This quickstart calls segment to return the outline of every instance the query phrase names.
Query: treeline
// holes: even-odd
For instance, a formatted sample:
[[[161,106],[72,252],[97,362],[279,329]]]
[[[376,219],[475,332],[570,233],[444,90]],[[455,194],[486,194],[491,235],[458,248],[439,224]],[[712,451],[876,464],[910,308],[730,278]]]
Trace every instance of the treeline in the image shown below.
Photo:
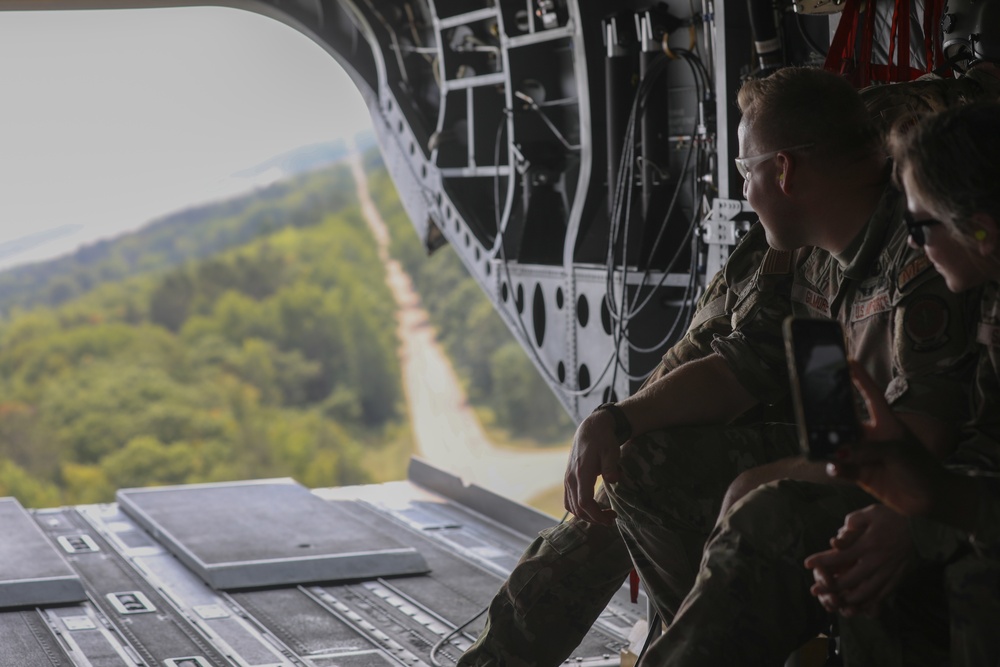
[[[306,227],[319,223],[328,212],[340,210],[355,199],[349,171],[334,169],[319,171],[271,185],[253,194],[189,209],[168,215],[128,235],[83,246],[71,255],[47,262],[9,269],[0,274],[0,314],[10,313],[13,307],[55,306],[73,299],[103,284],[174,267],[189,261],[207,257],[287,226]]]
[[[49,265],[52,281],[78,274],[110,276],[121,270],[134,276],[125,280],[94,279],[99,285],[55,307],[14,308],[0,323],[0,495],[13,495],[30,507],[112,500],[115,488],[289,475],[312,487],[374,481],[380,474],[365,463],[369,452],[400,431],[401,397],[393,303],[373,241],[356,206],[349,171],[336,167],[287,186],[269,189],[262,197],[210,207],[219,217],[202,210],[181,216],[173,239],[165,226],[101,245],[102,260],[87,254]],[[149,243],[151,260],[121,264],[133,252],[143,257]],[[192,257],[203,256],[214,246],[212,257],[181,263],[184,247]],[[35,286],[36,299],[52,288],[39,278]],[[46,265],[29,267],[41,277]]]
[[[572,436],[574,425],[521,347],[450,246],[442,248],[429,257],[417,236],[377,152],[369,151],[364,156],[371,194],[391,232],[392,240],[390,250],[411,277],[424,305],[436,327],[440,339],[459,373],[465,380],[470,401],[480,409],[492,412],[496,425],[516,436],[551,442],[564,442]]]

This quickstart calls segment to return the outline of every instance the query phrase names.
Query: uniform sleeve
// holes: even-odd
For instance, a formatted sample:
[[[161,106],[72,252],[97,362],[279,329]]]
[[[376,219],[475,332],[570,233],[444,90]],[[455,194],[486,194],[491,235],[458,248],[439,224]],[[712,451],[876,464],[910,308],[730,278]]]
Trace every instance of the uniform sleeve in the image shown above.
[[[895,311],[893,336],[894,342],[893,378],[886,390],[886,397],[894,410],[934,415],[951,423],[962,423],[970,418],[971,404],[969,389],[973,380],[977,358],[974,334],[974,324],[980,296],[978,289],[956,294],[949,291],[942,277],[932,268],[922,269],[921,263],[926,261],[922,254],[909,254],[897,278],[899,301]]]
[[[730,317],[726,311],[726,302],[728,287],[724,272],[720,270],[710,282],[695,308],[690,325],[684,336],[673,345],[664,355],[658,372],[664,374],[687,362],[699,359],[711,354],[711,342],[716,335],[728,335],[731,331]]]
[[[771,261],[776,255],[772,252],[765,257],[751,282],[741,294],[732,309],[732,334],[715,338],[712,344],[713,351],[721,356],[745,389],[765,404],[773,405],[788,394],[788,372],[781,325],[792,312],[791,298],[792,272],[791,268],[792,256],[785,252],[777,266]]]
[[[790,302],[787,296],[782,299],[772,293],[763,295],[758,299],[751,317],[746,320],[729,336],[717,338],[713,341],[713,350],[721,356],[745,389],[764,403],[770,405],[780,401],[788,392],[788,375],[786,357],[781,331],[782,322],[791,312]]]
[[[732,316],[731,309],[735,293],[752,278],[768,247],[761,227],[755,224],[735,249],[728,260],[726,266],[713,277],[699,301],[693,314],[690,326],[684,336],[668,350],[654,375],[661,376],[683,364],[713,354],[713,339],[729,336],[732,332]]]

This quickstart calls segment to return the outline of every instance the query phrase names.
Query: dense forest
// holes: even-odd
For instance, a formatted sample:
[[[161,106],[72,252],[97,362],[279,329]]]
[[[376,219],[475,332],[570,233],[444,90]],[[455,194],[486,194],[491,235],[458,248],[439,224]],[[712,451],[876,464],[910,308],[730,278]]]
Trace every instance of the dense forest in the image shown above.
[[[13,495],[29,506],[108,501],[119,487],[289,475],[312,487],[376,480],[381,465],[368,462],[368,451],[408,437],[404,430],[393,304],[373,240],[357,210],[351,177],[345,168],[333,168],[230,202],[187,213],[174,228],[162,222],[129,236],[85,250],[68,259],[9,272],[39,275],[13,303],[42,304],[28,308],[10,305],[0,325],[0,495]],[[57,287],[90,278],[72,285],[76,297]]]
[[[397,197],[396,192],[376,150],[365,154],[371,194],[391,232],[391,252],[411,276],[422,301],[437,329],[441,340],[457,370],[464,379],[469,398],[486,420],[514,436],[554,444],[564,444],[572,437],[574,425],[534,366],[454,252],[447,245],[428,257]]]
[[[314,488],[403,477],[412,444],[402,396],[394,306],[374,242],[360,214],[349,169],[337,166],[306,174],[239,198],[177,213],[122,237],[84,247],[71,256],[0,272],[0,492],[33,507],[111,501],[116,488],[288,476]],[[428,259],[375,152],[367,155],[372,193],[393,233],[392,251],[411,275],[473,400],[493,426],[532,441],[563,442],[573,433],[570,420],[453,252],[445,248]]]

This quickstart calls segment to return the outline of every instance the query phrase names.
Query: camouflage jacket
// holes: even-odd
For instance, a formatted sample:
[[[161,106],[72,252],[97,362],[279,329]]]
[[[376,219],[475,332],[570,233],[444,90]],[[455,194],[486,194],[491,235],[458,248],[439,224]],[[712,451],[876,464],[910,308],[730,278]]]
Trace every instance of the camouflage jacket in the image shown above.
[[[972,398],[973,418],[967,430],[967,437],[963,439],[951,461],[971,474],[1000,473],[1000,284],[991,281],[983,290],[976,337],[980,350]],[[1000,478],[987,476],[980,481],[980,509],[974,532],[975,542],[983,549],[987,549],[995,556],[1000,553]]]
[[[788,253],[769,251],[754,279],[738,294],[732,317],[733,334],[715,341],[712,348],[726,359],[747,390],[769,403],[787,394],[788,376],[780,325],[787,315],[838,319],[844,326],[849,355],[861,362],[884,391],[895,410],[944,415],[960,422],[968,418],[969,404],[967,393],[975,356],[970,332],[979,294],[952,294],[921,251],[909,248],[907,231],[902,221],[903,198],[889,186],[865,229],[848,249],[838,257],[816,248],[804,248]]]
[[[976,364],[975,377],[969,398],[971,419],[955,452],[946,463],[953,473],[978,477],[979,510],[972,535],[929,518],[917,517],[910,520],[911,536],[919,557],[928,562],[944,562],[967,550],[970,542],[982,556],[1000,557],[1000,477],[996,477],[1000,469],[1000,285],[991,281],[982,291],[978,320],[974,333],[979,352]]]
[[[672,346],[663,357],[662,362],[646,382],[651,382],[684,363],[702,358],[712,354],[712,342],[716,336],[727,336],[732,333],[731,314],[727,309],[733,289],[738,289],[752,279],[768,248],[763,228],[756,223],[740,241],[729,258],[724,268],[711,279],[697,305],[685,335]]]

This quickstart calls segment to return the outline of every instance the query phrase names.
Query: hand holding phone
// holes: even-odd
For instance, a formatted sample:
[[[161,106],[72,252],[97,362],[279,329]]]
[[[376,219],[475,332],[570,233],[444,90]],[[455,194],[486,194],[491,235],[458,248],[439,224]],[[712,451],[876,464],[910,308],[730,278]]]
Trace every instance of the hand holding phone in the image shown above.
[[[814,460],[833,460],[835,451],[845,444],[859,441],[862,435],[847,358],[842,327],[836,320],[789,317],[784,321],[784,336],[800,443],[808,458]]]

